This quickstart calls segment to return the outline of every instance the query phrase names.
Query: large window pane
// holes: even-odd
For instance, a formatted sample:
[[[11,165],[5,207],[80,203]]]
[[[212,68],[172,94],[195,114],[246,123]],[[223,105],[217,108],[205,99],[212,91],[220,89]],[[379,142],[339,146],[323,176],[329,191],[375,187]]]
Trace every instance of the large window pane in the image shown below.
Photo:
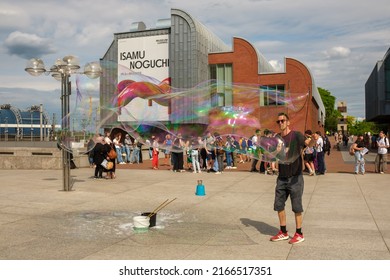
[[[210,65],[210,79],[215,80],[217,84],[216,87],[216,92],[212,92],[211,101],[213,106],[231,106],[233,102],[232,87],[232,64],[219,64],[215,65]]]
[[[260,87],[260,91],[259,98],[260,106],[272,106],[281,105],[281,106],[285,105],[285,96],[284,85],[265,85],[267,86],[262,86]]]

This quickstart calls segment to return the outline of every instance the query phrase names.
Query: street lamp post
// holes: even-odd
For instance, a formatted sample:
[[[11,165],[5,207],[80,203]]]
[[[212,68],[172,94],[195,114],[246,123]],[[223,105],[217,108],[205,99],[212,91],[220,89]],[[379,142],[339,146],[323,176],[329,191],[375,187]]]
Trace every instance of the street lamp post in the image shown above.
[[[31,118],[30,117],[31,121],[30,119],[31,126],[31,131],[30,129],[31,134],[30,132],[31,137],[31,141],[33,141],[33,112],[31,107],[30,109],[30,116]]]
[[[92,79],[100,77],[101,73],[101,68],[99,62],[87,63],[85,66],[83,72],[77,72],[80,68],[78,58],[74,56],[66,56],[62,59],[57,59],[54,65],[48,70],[46,70],[44,63],[41,59],[34,58],[28,61],[27,66],[25,69],[31,76],[38,76],[44,73],[47,75],[51,74],[56,80],[61,81],[61,105],[62,123],[61,121],[62,130],[60,140],[60,146],[62,153],[63,181],[63,191],[71,191],[72,187],[72,184],[70,176],[70,166],[71,158],[70,143],[69,137],[70,127],[70,106],[71,85],[70,78],[71,74],[84,74]]]
[[[5,141],[8,141],[8,117],[5,117]]]

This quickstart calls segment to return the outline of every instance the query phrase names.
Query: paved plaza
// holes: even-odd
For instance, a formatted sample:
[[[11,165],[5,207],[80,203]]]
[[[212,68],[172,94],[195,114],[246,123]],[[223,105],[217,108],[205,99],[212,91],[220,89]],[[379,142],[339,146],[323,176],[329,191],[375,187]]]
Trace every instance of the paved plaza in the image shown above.
[[[305,176],[303,231],[306,241],[292,246],[287,241],[270,242],[269,238],[279,230],[277,215],[273,210],[274,190],[276,177],[242,170],[229,170],[220,175],[209,173],[195,174],[188,172],[176,173],[166,170],[136,169],[126,168],[118,169],[116,180],[92,180],[93,168],[79,168],[71,171],[74,184],[72,192],[62,192],[62,170],[0,170],[1,185],[0,190],[0,259],[7,260],[34,259],[111,260],[132,259],[203,260],[256,259],[273,260],[331,260],[338,259],[357,260],[361,259],[390,260],[390,212],[388,206],[390,199],[390,175],[369,172],[364,175],[353,175],[353,164],[346,165],[351,171],[329,172],[323,176]],[[138,232],[133,229],[133,217],[152,210],[167,199],[178,198],[157,214],[157,226],[146,232]],[[287,208],[287,227],[292,237],[295,229],[294,218],[289,202]],[[203,180],[206,196],[195,196],[197,179]],[[340,161],[344,152],[334,151],[333,160]],[[328,160],[327,165],[331,171],[332,160]]]

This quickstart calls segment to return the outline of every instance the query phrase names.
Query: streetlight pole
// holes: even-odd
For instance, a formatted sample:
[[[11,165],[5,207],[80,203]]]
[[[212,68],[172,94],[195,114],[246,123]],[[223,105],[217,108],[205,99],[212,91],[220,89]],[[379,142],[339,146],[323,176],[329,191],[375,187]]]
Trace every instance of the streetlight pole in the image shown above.
[[[39,108],[40,120],[40,141],[43,141],[43,106],[41,103]]]
[[[8,117],[6,117],[5,120],[5,141],[8,141]]]
[[[101,73],[101,68],[99,63],[95,62],[86,64],[84,68],[84,72],[78,72],[79,68],[80,68],[78,58],[73,56],[66,56],[62,59],[58,59],[52,67],[47,71],[42,60],[34,58],[28,61],[27,66],[25,69],[31,76],[38,76],[44,73],[47,75],[51,74],[56,80],[61,81],[61,101],[62,129],[60,137],[60,142],[58,146],[62,152],[63,182],[63,191],[71,191],[72,185],[70,174],[71,150],[69,135],[70,131],[70,105],[71,85],[70,78],[71,74],[84,74],[92,79],[100,77]]]
[[[30,110],[30,120],[31,126],[30,133],[31,139],[29,140],[33,141],[33,111],[31,107]]]

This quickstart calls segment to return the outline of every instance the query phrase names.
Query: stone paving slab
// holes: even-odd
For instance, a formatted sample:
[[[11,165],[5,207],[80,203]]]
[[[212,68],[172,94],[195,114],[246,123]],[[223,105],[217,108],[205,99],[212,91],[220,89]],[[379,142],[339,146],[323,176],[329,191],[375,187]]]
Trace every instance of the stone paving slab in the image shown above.
[[[346,259],[357,260],[361,259],[390,260],[390,215],[387,210],[390,199],[389,175],[369,173],[364,176],[347,173],[328,173],[323,176],[305,177],[304,212],[303,226],[306,242],[290,246],[287,241],[272,243],[269,238],[278,231],[278,219],[273,207],[275,176],[246,172],[225,172],[219,176],[211,173],[193,174],[188,172],[176,173],[165,170],[118,169],[116,180],[95,180],[91,178],[93,171],[90,167],[71,170],[74,186],[71,192],[62,192],[62,172],[58,170],[0,170],[1,185],[0,190],[0,259],[76,259],[140,259],[218,259],[222,260],[237,259],[263,259],[276,260],[299,259]],[[133,229],[132,218],[142,212],[151,211],[164,200],[178,198],[157,214],[157,226],[146,232],[138,232]],[[291,211],[291,204],[287,203],[287,224],[290,234],[294,233],[294,217]],[[202,179],[206,189],[206,196],[195,196],[196,181]]]

